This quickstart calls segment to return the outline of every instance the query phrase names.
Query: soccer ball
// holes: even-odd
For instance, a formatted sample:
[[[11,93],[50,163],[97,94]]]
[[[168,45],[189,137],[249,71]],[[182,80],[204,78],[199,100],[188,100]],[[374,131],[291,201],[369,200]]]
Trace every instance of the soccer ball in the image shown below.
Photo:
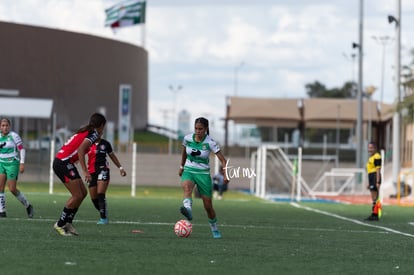
[[[185,220],[178,220],[174,226],[174,231],[177,236],[183,238],[187,238],[191,235],[192,231],[192,225],[189,221]]]

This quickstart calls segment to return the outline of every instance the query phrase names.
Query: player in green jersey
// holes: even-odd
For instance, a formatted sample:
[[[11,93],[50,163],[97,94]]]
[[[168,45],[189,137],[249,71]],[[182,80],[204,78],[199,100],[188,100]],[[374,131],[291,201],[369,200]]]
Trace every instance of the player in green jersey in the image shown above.
[[[212,202],[212,185],[209,162],[210,156],[210,152],[213,152],[219,159],[223,168],[226,169],[226,160],[221,151],[219,146],[216,141],[209,136],[209,123],[206,118],[200,117],[195,120],[195,132],[184,136],[181,163],[179,173],[184,194],[183,206],[181,206],[180,211],[188,220],[192,220],[192,193],[196,184],[208,217],[211,230],[214,238],[221,238],[221,234],[217,227],[217,220],[215,211]],[[224,184],[228,184],[229,180],[224,170]]]
[[[21,137],[15,131],[10,131],[11,124],[10,119],[4,118],[0,120],[0,217],[6,217],[6,205],[5,188],[6,182],[11,193],[25,206],[27,214],[29,218],[33,218],[33,208],[23,193],[17,189],[17,181],[19,173],[24,173],[25,151]]]

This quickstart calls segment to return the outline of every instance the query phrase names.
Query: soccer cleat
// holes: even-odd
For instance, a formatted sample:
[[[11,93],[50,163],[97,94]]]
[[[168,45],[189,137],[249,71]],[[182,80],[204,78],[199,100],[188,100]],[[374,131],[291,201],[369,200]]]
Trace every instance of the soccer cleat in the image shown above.
[[[0,212],[0,218],[4,218],[7,217],[7,216],[6,212]]]
[[[219,198],[217,197],[219,196],[217,191],[214,191],[213,194],[213,198],[215,199]]]
[[[100,218],[100,220],[96,223],[99,225],[105,225],[109,223],[109,222],[108,218]]]
[[[370,216],[365,219],[365,220],[370,221],[378,221],[379,220],[378,216],[372,215],[370,215]]]
[[[77,231],[73,226],[72,223],[67,223],[63,226],[70,234],[78,236],[79,235]]]
[[[31,205],[29,205],[26,209],[28,217],[29,218],[33,218],[34,214],[33,206]]]
[[[59,227],[57,221],[54,225],[54,229],[62,236],[72,236],[72,234],[68,231],[66,227],[65,227],[66,225],[62,227]]]
[[[187,219],[187,220],[191,221],[192,219],[192,213],[191,209],[187,208],[183,206],[181,206],[180,209],[181,214],[185,216]]]
[[[212,231],[213,238],[218,239],[222,238],[221,233],[217,230],[213,230],[215,231]]]

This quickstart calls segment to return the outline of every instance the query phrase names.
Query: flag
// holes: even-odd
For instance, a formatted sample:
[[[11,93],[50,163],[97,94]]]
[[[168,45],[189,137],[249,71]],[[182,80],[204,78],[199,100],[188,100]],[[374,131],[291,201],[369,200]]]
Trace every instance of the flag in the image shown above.
[[[145,23],[146,2],[141,0],[128,0],[117,4],[105,10],[106,15],[105,26],[110,26],[111,28],[115,28],[135,25],[137,24],[141,24]]]
[[[377,215],[379,219],[380,217],[381,219],[382,213],[382,205],[379,198],[376,201],[376,202],[373,209],[373,214]]]

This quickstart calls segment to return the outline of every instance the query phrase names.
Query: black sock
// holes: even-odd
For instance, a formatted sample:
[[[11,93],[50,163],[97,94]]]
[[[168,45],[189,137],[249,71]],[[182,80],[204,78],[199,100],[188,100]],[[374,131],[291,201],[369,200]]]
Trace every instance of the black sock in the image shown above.
[[[100,217],[103,219],[107,218],[106,217],[106,200],[105,193],[98,193],[98,199],[99,207]]]
[[[95,208],[99,211],[99,207],[98,198],[94,199],[92,199],[92,202]]]
[[[65,206],[62,211],[59,219],[57,223],[59,227],[60,227],[64,226],[67,222],[67,218],[69,214],[70,210],[71,209],[66,208]]]
[[[74,208],[76,209],[69,209],[69,211],[70,211],[68,215],[67,220],[68,223],[72,223],[75,216],[78,210],[78,208]]]

